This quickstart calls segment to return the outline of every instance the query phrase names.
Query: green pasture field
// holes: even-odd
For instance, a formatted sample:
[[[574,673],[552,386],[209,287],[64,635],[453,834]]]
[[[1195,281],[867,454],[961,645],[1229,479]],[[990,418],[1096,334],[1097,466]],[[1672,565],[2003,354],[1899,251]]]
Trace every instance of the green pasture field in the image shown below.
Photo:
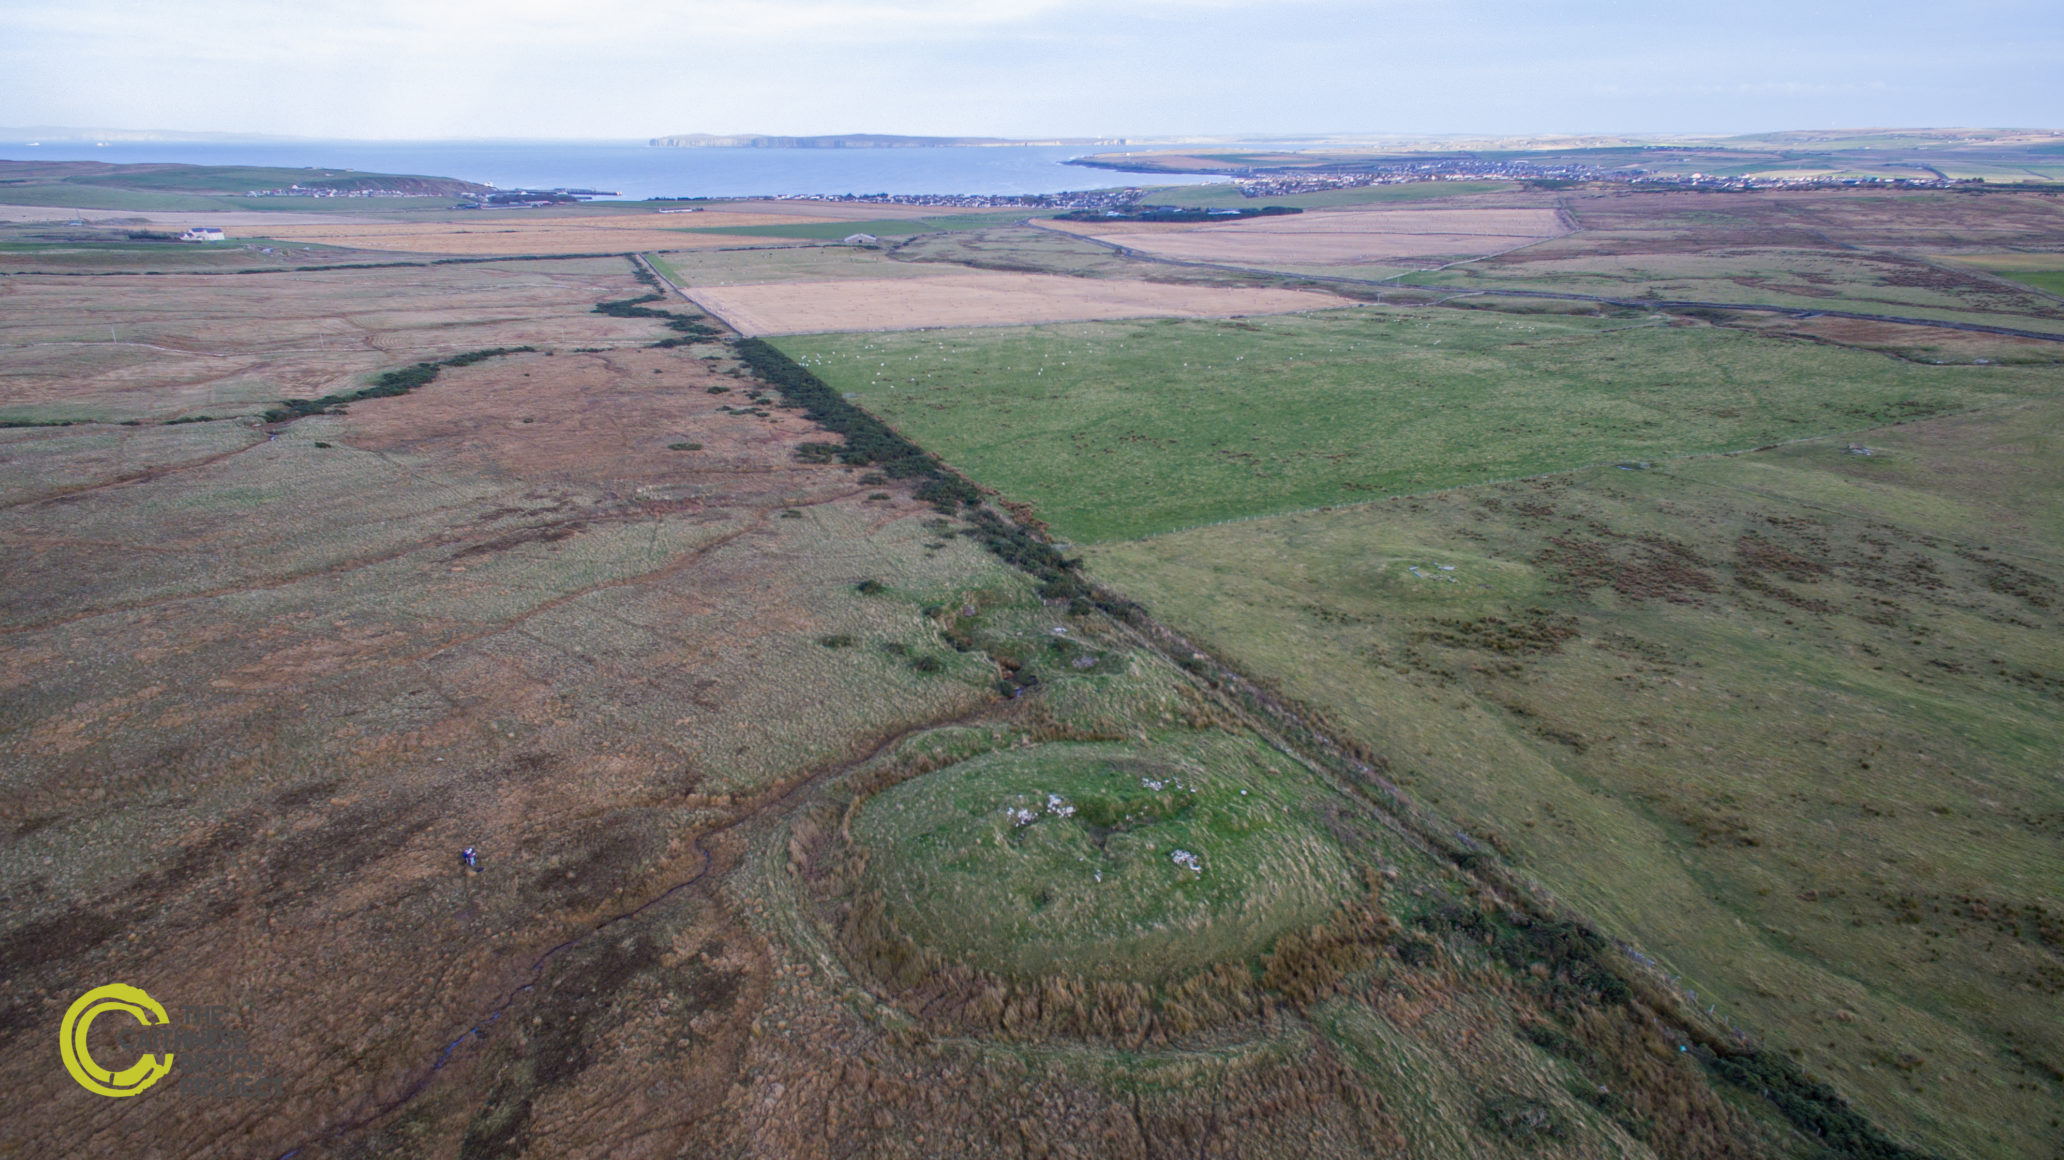
[[[1951,258],[1952,263],[1972,266],[2053,295],[2064,296],[2064,260],[2053,254],[1983,254]]]
[[[1870,353],[1643,317],[1617,319],[1365,308],[1221,321],[1168,320],[777,339],[780,348],[927,447],[1013,499],[1031,502],[1059,536],[1082,543],[1124,539],[1226,520],[1540,474],[1584,465],[1734,450],[2059,392],[2055,373],[2038,367],[1919,367]]]
[[[868,872],[902,930],[953,959],[1019,979],[1055,973],[1152,982],[1258,954],[1281,932],[1321,923],[1355,884],[1337,844],[1312,825],[1311,782],[1281,772],[1286,762],[1251,737],[1208,734],[1147,747],[1112,743],[1051,743],[965,762],[903,784],[869,801],[855,824],[855,840],[872,853]]]
[[[877,236],[908,236],[927,233],[965,231],[997,226],[1007,219],[997,214],[966,214],[924,218],[841,221],[752,226],[710,227],[683,229],[682,233],[758,236],[836,241],[857,233],[865,233]]]
[[[2050,294],[2064,296],[2064,269],[2051,270],[2001,271],[2002,276],[2036,288]]]
[[[2064,762],[2064,620],[2064,406],[2052,400],[1892,427],[1849,439],[1622,470],[1612,467],[1089,547],[1091,573],[1389,757],[1388,774],[1564,899],[1656,957],[1705,1000],[1945,1155],[2041,1155],[2064,1108],[2064,794],[2053,774]]]

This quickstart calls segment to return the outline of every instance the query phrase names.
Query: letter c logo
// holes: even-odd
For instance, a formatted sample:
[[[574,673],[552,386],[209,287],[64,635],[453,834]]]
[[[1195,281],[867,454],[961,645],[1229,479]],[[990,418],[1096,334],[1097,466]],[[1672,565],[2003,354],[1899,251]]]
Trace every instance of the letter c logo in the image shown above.
[[[90,1091],[108,1097],[133,1097],[155,1084],[172,1069],[174,1057],[170,1052],[161,1058],[146,1053],[135,1064],[117,1073],[94,1063],[86,1042],[93,1019],[110,1012],[124,1012],[145,1027],[170,1024],[166,1010],[142,989],[122,984],[109,984],[86,992],[70,1006],[61,1024],[60,1047],[65,1067],[77,1082]]]

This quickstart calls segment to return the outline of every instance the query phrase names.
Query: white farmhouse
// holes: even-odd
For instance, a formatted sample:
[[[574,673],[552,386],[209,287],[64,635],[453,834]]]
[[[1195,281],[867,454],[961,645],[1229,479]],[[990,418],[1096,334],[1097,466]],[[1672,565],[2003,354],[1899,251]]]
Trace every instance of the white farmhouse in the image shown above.
[[[187,229],[180,237],[180,241],[201,242],[218,242],[226,239],[223,230],[216,227],[198,226]]]

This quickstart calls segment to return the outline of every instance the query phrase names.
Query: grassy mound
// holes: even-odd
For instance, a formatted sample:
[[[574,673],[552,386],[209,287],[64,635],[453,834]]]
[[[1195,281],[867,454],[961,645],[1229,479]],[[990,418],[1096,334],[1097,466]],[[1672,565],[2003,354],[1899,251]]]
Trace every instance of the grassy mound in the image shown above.
[[[1320,923],[1354,891],[1353,877],[1340,847],[1307,820],[1302,775],[1252,740],[1220,735],[1153,749],[1113,743],[1052,744],[980,757],[901,784],[867,803],[853,825],[856,845],[868,850],[866,885],[881,895],[889,918],[915,941],[954,961],[1009,977],[1025,978],[1063,969],[1077,976],[1153,983],[1214,964],[1260,954],[1281,932]]]

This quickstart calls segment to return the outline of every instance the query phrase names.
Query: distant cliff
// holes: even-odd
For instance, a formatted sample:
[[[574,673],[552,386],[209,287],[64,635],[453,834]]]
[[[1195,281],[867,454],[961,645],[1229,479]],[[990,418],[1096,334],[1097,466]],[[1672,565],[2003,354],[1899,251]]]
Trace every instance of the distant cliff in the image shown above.
[[[689,134],[650,138],[649,145],[663,147],[789,148],[796,149],[963,147],[1051,146],[1103,146],[1128,144],[1123,138],[1061,138],[1026,140],[979,137],[927,137],[863,133],[819,136],[779,136],[752,134],[730,135]]]

